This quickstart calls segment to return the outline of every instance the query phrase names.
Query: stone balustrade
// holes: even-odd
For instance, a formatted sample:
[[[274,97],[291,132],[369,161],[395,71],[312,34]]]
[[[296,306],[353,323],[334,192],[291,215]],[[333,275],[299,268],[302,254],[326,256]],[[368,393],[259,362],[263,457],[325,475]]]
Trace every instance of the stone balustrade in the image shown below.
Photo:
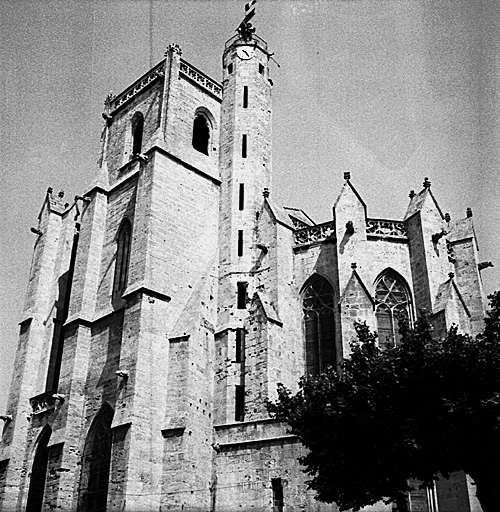
[[[111,110],[115,110],[136,96],[155,80],[161,76],[164,76],[165,61],[162,61],[147,73],[119,95],[112,99],[111,106]]]
[[[366,219],[366,229],[367,235],[370,235],[380,237],[393,237],[397,238],[406,239],[407,235],[406,226],[404,222],[400,221],[389,220],[383,219]]]
[[[294,232],[294,237],[296,245],[308,244],[322,242],[335,236],[334,224],[333,220],[325,223],[307,227],[305,228],[299,229]]]
[[[201,72],[185,61],[181,59],[180,64],[180,73],[184,75],[198,84],[203,88],[213,95],[222,100],[222,88],[219,84],[203,73]]]
[[[405,222],[382,219],[366,219],[366,232],[368,236],[384,238],[394,238],[402,240],[407,240],[407,234]],[[307,227],[296,229],[294,233],[295,244],[298,245],[317,243],[332,239],[335,235],[334,224],[334,220],[329,222]]]

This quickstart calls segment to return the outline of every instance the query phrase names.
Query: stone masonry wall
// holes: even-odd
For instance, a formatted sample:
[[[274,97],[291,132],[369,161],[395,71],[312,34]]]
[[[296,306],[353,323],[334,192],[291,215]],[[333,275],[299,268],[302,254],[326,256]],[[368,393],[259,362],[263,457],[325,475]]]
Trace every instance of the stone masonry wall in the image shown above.
[[[119,170],[123,165],[129,162],[132,156],[132,119],[137,112],[143,113],[144,119],[143,143],[141,147],[145,148],[148,142],[152,137],[159,125],[159,110],[161,103],[161,97],[163,89],[163,80],[157,80],[130,101],[126,106],[121,108],[114,113],[112,121],[109,127],[107,146],[107,150],[105,156],[105,160],[109,173],[109,181],[112,186],[120,177]]]

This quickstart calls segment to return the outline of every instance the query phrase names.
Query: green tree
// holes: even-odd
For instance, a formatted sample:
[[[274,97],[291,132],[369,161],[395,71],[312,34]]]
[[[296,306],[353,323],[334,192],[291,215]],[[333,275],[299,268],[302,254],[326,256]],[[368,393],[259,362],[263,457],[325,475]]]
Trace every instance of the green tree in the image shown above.
[[[426,316],[422,315],[412,330],[406,325],[401,325],[402,341],[398,346],[383,350],[377,348],[376,337],[364,324],[356,324],[358,340],[351,345],[352,354],[343,361],[339,372],[331,370],[315,378],[301,380],[296,394],[279,384],[277,402],[267,405],[272,416],[289,424],[291,434],[297,435],[309,451],[301,460],[305,472],[311,476],[309,483],[320,501],[337,503],[341,510],[356,510],[381,500],[397,503],[400,510],[404,510],[410,479],[417,479],[424,486],[432,486],[435,479],[463,469],[476,483],[476,493],[484,512],[499,511],[500,496],[500,291],[490,297],[492,309],[485,320],[485,330],[475,338],[460,334],[454,326],[442,338],[437,339]]]

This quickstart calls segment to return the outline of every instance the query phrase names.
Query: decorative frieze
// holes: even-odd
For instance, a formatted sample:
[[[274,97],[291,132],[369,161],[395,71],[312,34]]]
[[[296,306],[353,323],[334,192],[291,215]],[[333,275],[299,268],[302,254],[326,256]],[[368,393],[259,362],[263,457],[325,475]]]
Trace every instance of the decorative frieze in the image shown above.
[[[295,243],[300,245],[304,244],[308,244],[320,242],[330,239],[335,236],[334,224],[333,220],[325,223],[307,227],[307,228],[300,229],[294,232]]]
[[[377,236],[382,237],[391,237],[402,238],[407,239],[407,234],[405,222],[399,221],[380,219],[366,219],[366,229],[367,235]]]
[[[205,89],[210,93],[214,95],[218,98],[222,99],[222,87],[213,80],[206,75],[199,71],[195,68],[185,61],[181,59],[180,64],[180,73],[184,75],[198,84]]]

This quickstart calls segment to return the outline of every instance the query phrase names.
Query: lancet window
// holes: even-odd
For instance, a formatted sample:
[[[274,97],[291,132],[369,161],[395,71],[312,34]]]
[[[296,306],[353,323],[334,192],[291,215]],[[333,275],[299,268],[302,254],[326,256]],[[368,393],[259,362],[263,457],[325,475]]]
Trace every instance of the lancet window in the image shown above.
[[[210,124],[207,118],[204,114],[200,112],[195,117],[193,124],[193,129],[192,142],[193,148],[202,153],[206,155],[210,154],[209,153],[210,133]]]
[[[390,270],[383,273],[376,282],[375,290],[376,315],[379,346],[383,348],[395,346],[401,339],[399,332],[399,323],[402,318],[409,322],[411,321],[411,297],[407,286],[403,279],[396,273]]]
[[[128,271],[130,255],[131,237],[131,223],[126,219],[120,227],[117,237],[117,241],[116,262],[114,280],[113,295],[116,296],[122,293],[125,289],[127,285]]]
[[[36,451],[32,466],[28,498],[26,508],[26,512],[41,512],[43,508],[44,493],[45,489],[47,471],[48,457],[48,443],[52,432],[50,426],[45,426],[38,439]]]
[[[142,112],[136,112],[132,119],[132,138],[133,142],[132,155],[134,156],[142,154],[142,147],[144,124],[144,118]]]
[[[335,339],[334,304],[334,298],[333,289],[326,279],[316,275],[308,283],[303,292],[302,299],[305,340],[305,370],[306,374],[314,376],[326,370],[328,366],[335,366],[337,361]]]

